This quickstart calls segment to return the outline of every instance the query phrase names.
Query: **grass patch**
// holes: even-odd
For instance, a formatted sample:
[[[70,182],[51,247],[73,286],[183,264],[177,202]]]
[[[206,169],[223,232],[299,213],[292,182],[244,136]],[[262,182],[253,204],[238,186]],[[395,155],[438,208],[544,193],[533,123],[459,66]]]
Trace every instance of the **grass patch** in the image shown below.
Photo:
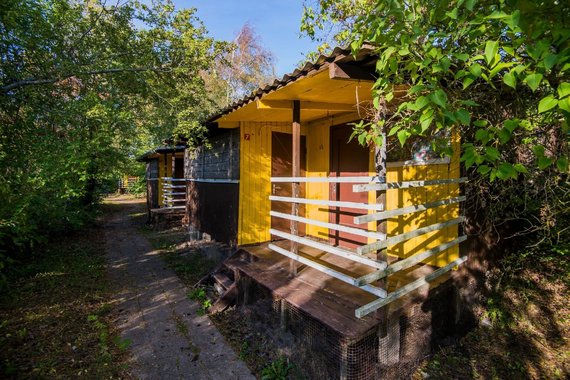
[[[95,226],[90,229],[51,244],[48,249],[36,253],[25,261],[17,264],[7,276],[7,284],[0,297],[0,377],[9,378],[123,378],[128,377],[125,351],[129,343],[120,339],[110,324],[110,294],[105,269],[103,232]]]
[[[570,244],[563,244],[555,247],[535,249],[513,253],[504,259],[501,266],[489,273],[491,292],[481,316],[487,326],[478,327],[461,340],[457,346],[444,348],[423,364],[414,377],[418,379],[425,378],[483,378],[487,379],[532,378],[564,379],[570,377],[570,306],[568,302],[570,281]]]

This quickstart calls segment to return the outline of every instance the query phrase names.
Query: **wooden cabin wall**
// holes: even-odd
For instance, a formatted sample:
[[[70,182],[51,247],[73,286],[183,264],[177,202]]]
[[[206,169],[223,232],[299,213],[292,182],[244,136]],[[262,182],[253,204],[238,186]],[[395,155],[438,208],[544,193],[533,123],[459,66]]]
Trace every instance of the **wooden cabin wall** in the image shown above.
[[[271,131],[290,133],[291,129],[290,123],[242,122],[240,137],[240,183],[239,200],[240,210],[238,222],[238,245],[253,244],[270,240],[269,230],[271,222],[269,214],[271,205],[268,197],[271,191]],[[330,133],[331,121],[323,121],[302,126],[302,135],[307,136],[307,176],[320,177],[328,176],[330,155]],[[459,140],[454,136],[454,155],[448,164],[412,165],[389,167],[387,172],[388,182],[434,179],[459,178]],[[459,196],[459,184],[448,184],[436,186],[398,190],[388,190],[387,195],[387,210]],[[459,204],[437,207],[423,212],[405,215],[389,219],[387,223],[387,232],[390,237],[432,224],[459,217]],[[454,239],[458,236],[458,226],[452,226],[440,231],[433,232],[390,247],[387,254],[402,257],[408,257]],[[325,183],[307,183],[306,192],[308,198],[329,199],[329,185]],[[459,252],[457,246],[448,250],[429,263],[438,266],[442,266],[458,258]],[[307,218],[328,222],[328,212],[321,206],[307,205]],[[322,239],[327,239],[329,229],[308,225],[306,234]],[[370,151],[370,175],[374,175],[374,154]],[[369,203],[375,202],[375,195],[372,191],[369,196]],[[375,230],[375,222],[368,224],[367,229]]]
[[[224,132],[209,139],[210,147],[202,146],[195,150],[187,149],[185,159],[185,178],[190,179],[187,183],[187,220],[195,230],[209,234],[214,240],[231,245],[237,244],[237,229],[240,171],[239,173],[240,159],[239,155],[240,139],[239,129],[235,129]]]
[[[307,141],[307,177],[328,177],[330,164],[330,121],[321,122],[309,125]],[[330,185],[327,183],[307,183],[306,188],[307,198],[320,199],[329,199],[329,191]],[[329,214],[323,206],[313,205],[306,205],[306,212],[307,218],[325,222],[329,222]],[[311,225],[307,225],[306,230],[307,234],[320,239],[328,239],[329,232],[328,228]]]
[[[269,213],[271,207],[271,203],[268,198],[271,192],[271,132],[291,133],[291,123],[277,122],[240,122],[240,172],[239,197],[238,244],[242,245],[262,242],[271,240],[269,232],[271,220]],[[307,127],[301,125],[301,135],[307,136]]]
[[[459,178],[460,174],[460,144],[458,134],[453,134],[453,143],[454,153],[448,164],[413,165],[392,167],[388,167],[387,182]],[[387,210],[404,207],[414,204],[420,204],[460,196],[459,184],[445,184],[443,185],[405,189],[393,189],[387,191]],[[426,211],[403,215],[389,219],[387,225],[388,236],[398,235],[412,230],[459,217],[460,209],[459,203],[430,209]],[[458,237],[458,225],[429,233],[389,247],[388,254],[404,258],[411,256],[452,240]],[[457,245],[440,254],[434,259],[427,261],[427,263],[440,267],[452,262],[459,257],[459,248]]]
[[[226,132],[209,139],[210,148],[202,145],[194,150],[188,149],[185,160],[185,174],[186,178],[223,179],[221,180],[231,179],[235,180],[239,179],[239,152],[240,142],[239,129],[231,129]]]

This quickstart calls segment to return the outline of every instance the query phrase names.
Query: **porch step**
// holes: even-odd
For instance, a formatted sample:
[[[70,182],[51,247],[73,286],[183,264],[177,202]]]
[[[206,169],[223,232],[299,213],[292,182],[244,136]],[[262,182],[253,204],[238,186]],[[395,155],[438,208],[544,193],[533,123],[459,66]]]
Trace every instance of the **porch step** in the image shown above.
[[[228,289],[215,301],[208,311],[209,314],[214,314],[225,311],[229,307],[235,304],[237,298],[238,292],[238,288],[236,282],[232,282]]]
[[[216,283],[226,290],[230,288],[234,282],[227,276],[221,272],[217,272],[212,275],[213,278]]]

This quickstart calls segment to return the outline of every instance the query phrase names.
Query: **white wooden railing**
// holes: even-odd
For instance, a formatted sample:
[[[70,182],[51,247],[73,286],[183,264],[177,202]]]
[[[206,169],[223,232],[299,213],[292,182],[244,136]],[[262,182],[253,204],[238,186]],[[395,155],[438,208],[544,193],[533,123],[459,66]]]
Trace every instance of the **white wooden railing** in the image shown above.
[[[162,195],[163,203],[165,208],[176,209],[184,209],[186,202],[186,179],[180,178],[162,177]]]
[[[375,295],[378,299],[355,310],[356,317],[360,318],[378,309],[439,277],[466,260],[465,255],[427,275],[388,293],[384,286],[376,286],[372,284],[389,276],[425,261],[466,240],[466,236],[459,236],[453,240],[391,264],[368,255],[376,256],[376,252],[407,240],[463,222],[463,217],[440,221],[431,225],[389,237],[385,233],[328,222],[270,210],[270,216],[308,225],[312,225],[374,239],[373,243],[363,245],[353,249],[343,248],[310,238],[270,228],[271,235],[304,245],[366,265],[374,269],[372,272],[357,278],[349,276],[299,254],[296,249],[288,250],[271,243],[268,247],[276,252],[329,275],[342,281]],[[376,204],[275,196],[271,195],[269,200],[300,204],[308,204],[373,211],[373,213],[354,217],[354,224],[361,225],[373,221],[381,221],[401,215],[414,213],[446,205],[456,204],[465,201],[465,196],[458,196],[386,211],[383,204]],[[415,187],[426,187],[438,185],[467,182],[465,178],[446,179],[384,183],[376,177],[272,177],[271,183],[354,183],[352,192],[384,191],[390,189],[403,189]]]

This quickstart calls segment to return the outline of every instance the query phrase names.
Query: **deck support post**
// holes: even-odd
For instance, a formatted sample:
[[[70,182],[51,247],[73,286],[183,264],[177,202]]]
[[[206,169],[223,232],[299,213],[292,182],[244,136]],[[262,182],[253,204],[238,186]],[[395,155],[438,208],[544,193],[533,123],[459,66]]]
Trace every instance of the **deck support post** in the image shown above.
[[[292,127],[292,177],[300,177],[300,158],[301,154],[300,149],[300,134],[301,136],[300,127],[300,100],[294,100],[292,109],[293,113],[292,118],[293,118]],[[292,198],[299,198],[300,194],[299,190],[300,186],[300,182],[292,182]],[[298,236],[298,221],[292,219],[290,222],[291,235]],[[290,260],[290,273],[293,277],[297,275],[297,264],[295,260]],[[292,206],[291,214],[296,217],[299,216],[299,203],[293,202],[291,208]],[[290,251],[296,255],[298,252],[298,243],[291,240],[291,247]]]
[[[340,344],[340,376],[340,380],[347,380],[348,378],[348,344],[346,341],[342,340]]]
[[[288,319],[286,301],[283,297],[279,302],[280,302],[280,328],[284,331],[288,330],[287,329],[288,323]]]
[[[396,312],[386,319],[386,326],[385,335],[379,337],[378,354],[378,362],[383,366],[391,366],[400,362],[400,337],[401,333],[400,328],[400,312]],[[387,307],[383,308],[387,310]]]

